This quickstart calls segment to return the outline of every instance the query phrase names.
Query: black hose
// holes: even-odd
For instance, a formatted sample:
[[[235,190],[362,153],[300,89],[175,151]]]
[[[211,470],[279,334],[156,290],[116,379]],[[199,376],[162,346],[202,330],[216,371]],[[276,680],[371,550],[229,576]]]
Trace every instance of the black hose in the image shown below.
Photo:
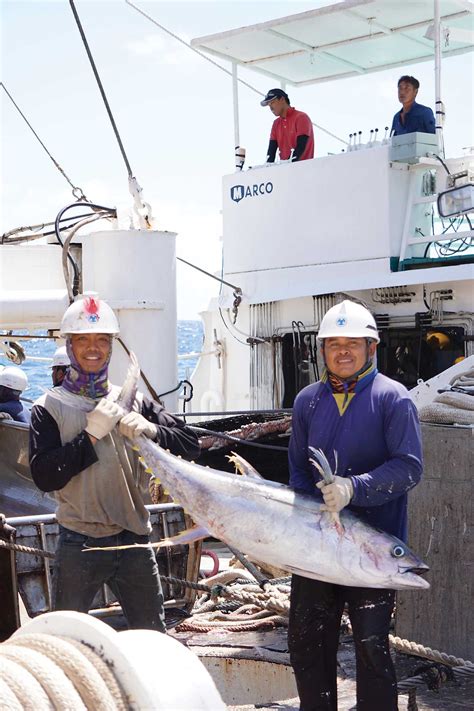
[[[62,220],[64,213],[70,209],[76,207],[89,207],[92,211],[97,210],[103,210],[115,215],[116,213],[115,208],[110,208],[83,201],[78,201],[78,202],[70,204],[63,208],[58,214],[55,220],[54,226],[54,230],[57,239],[62,248],[64,244],[61,238],[60,231],[60,223]],[[71,264],[73,269],[73,295],[77,297],[79,286],[79,271],[76,263],[68,251],[67,257]]]
[[[190,425],[187,426],[198,434],[215,436],[215,437],[248,446],[271,450],[288,452],[288,448],[274,445],[267,445],[237,437],[228,434]]]
[[[448,175],[451,175],[449,169],[446,164],[440,156],[436,154],[431,154],[437,159],[438,159],[445,169]]]
[[[59,225],[62,220],[64,213],[69,210],[76,207],[89,207],[92,211],[96,210],[100,210],[108,212],[116,216],[116,209],[87,202],[81,201],[77,201],[79,202],[72,203],[61,209],[56,218],[54,223],[55,233],[57,237],[59,243],[62,247],[64,245],[60,236],[60,232]],[[79,219],[79,217],[75,215],[75,219]],[[84,215],[85,218],[88,215]],[[66,219],[72,219],[71,217]]]
[[[273,409],[249,410],[227,411],[196,412],[188,412],[186,416],[205,417],[225,417],[245,415],[255,416],[256,415],[268,415],[266,414],[274,415],[292,413],[292,408],[283,408],[281,409]],[[175,416],[181,416],[183,413],[171,413]]]

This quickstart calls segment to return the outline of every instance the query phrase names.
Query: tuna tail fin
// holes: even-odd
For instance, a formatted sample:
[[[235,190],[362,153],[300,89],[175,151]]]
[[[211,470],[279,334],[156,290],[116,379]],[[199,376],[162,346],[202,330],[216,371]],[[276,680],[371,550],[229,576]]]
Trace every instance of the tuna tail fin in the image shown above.
[[[331,484],[334,480],[334,474],[324,452],[320,449],[316,449],[311,446],[307,446],[312,456],[308,460],[317,468],[324,480],[326,484]]]
[[[136,355],[131,351],[129,366],[123,385],[117,400],[117,404],[121,406],[125,413],[128,413],[132,411],[135,400],[138,387],[138,383],[140,376],[140,367]]]
[[[312,455],[309,460],[317,469],[323,478],[326,485],[334,482],[335,477],[327,458],[321,449],[316,449],[311,446],[307,447]],[[334,525],[340,536],[344,535],[344,528],[340,520],[339,514],[335,512],[329,512],[329,516],[333,519]],[[338,461],[337,452],[334,451],[336,466],[336,471]],[[323,505],[322,510],[325,510]]]

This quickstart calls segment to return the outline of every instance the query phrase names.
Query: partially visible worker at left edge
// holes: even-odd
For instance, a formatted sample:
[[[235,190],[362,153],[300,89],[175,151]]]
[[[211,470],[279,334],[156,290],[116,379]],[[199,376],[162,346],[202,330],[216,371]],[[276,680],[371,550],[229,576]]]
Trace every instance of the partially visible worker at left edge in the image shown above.
[[[280,160],[300,161],[314,158],[314,138],[312,122],[308,115],[290,106],[290,100],[287,94],[283,90],[276,88],[268,91],[260,106],[269,106],[272,113],[277,117],[272,126],[266,161],[272,164],[275,160],[277,148],[279,152]]]
[[[150,517],[145,502],[149,479],[133,446],[133,439],[142,434],[175,453],[191,460],[199,454],[197,436],[179,420],[166,412],[162,406],[138,393],[131,412],[125,415],[116,401],[120,388],[109,383],[108,372],[114,339],[119,333],[119,325],[113,310],[103,300],[87,297],[75,301],[66,311],[61,322],[61,336],[66,339],[67,353],[71,363],[61,386],[50,389],[33,405],[30,432],[30,467],[33,480],[42,491],[54,492],[57,502],[56,516],[59,524],[59,537],[53,576],[53,609],[88,612],[98,590],[106,582],[118,599],[129,627],[165,631],[162,589],[154,551],[148,544],[151,531]],[[136,549],[83,552],[85,547],[111,548],[131,544],[146,544]]]
[[[10,419],[19,422],[30,423],[30,412],[23,404],[20,399],[22,394],[28,385],[28,380],[26,375],[22,369],[16,366],[5,366],[0,371],[0,419]]]
[[[435,134],[436,130],[434,114],[431,108],[417,103],[415,100],[420,85],[418,80],[414,76],[403,75],[398,82],[398,98],[403,108],[395,114],[392,124],[391,134],[396,136],[416,132],[421,132]]]

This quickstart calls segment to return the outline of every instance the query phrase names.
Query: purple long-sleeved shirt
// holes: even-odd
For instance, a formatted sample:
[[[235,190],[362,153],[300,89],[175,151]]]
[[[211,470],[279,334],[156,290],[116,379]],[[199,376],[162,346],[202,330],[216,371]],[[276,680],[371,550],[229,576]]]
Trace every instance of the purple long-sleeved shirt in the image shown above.
[[[354,489],[354,495],[348,508],[371,524],[405,541],[407,536],[407,492],[419,482],[422,472],[422,446],[417,411],[404,386],[382,375],[374,370],[357,382],[354,397],[341,416],[329,383],[321,381],[307,387],[299,393],[294,403],[292,435],[289,450],[290,486],[294,489],[321,498],[321,494],[315,485],[320,479],[318,472],[308,461],[308,445],[322,449],[332,466],[335,466],[335,450],[338,458],[337,475],[351,478]]]

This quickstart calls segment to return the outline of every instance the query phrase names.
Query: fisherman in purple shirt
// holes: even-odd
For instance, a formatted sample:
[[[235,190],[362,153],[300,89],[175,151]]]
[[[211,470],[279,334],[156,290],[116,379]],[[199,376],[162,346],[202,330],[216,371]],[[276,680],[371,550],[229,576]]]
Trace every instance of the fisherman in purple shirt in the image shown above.
[[[326,368],[321,380],[303,389],[294,402],[292,432],[289,450],[290,485],[295,490],[322,499],[327,512],[339,512],[346,507],[370,524],[404,540],[407,535],[407,492],[419,482],[422,471],[422,448],[417,411],[404,386],[378,373],[374,360],[379,338],[375,321],[370,312],[360,304],[346,300],[328,310],[322,321],[318,335]],[[389,651],[388,636],[395,598],[394,590],[354,587],[337,585],[293,575],[292,582],[288,641],[291,661],[295,674],[302,711],[337,711],[337,654],[341,616],[346,602],[353,631],[357,664],[357,711],[397,711],[397,680]],[[309,461],[308,446],[322,449],[333,469],[337,469],[334,483],[325,485]]]
[[[402,105],[402,109],[396,113],[393,119],[391,134],[396,136],[415,132],[420,132],[436,134],[435,120],[433,112],[429,107],[418,104],[415,100],[420,85],[418,80],[414,76],[403,75],[398,82],[398,99]]]

